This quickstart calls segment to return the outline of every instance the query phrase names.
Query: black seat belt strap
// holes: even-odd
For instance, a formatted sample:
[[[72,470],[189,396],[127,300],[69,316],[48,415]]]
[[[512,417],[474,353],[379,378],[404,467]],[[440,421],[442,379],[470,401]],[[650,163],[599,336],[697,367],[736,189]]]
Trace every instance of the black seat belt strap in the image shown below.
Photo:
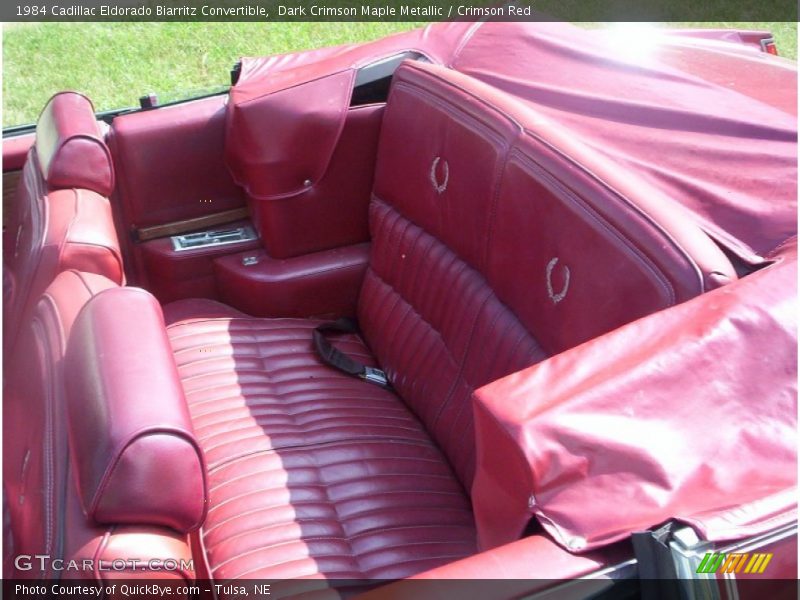
[[[367,366],[346,355],[331,344],[325,334],[350,333],[358,333],[357,324],[352,319],[342,318],[336,321],[322,324],[315,328],[313,332],[314,345],[318,355],[323,362],[343,372],[385,388],[391,387],[384,371],[374,367]]]

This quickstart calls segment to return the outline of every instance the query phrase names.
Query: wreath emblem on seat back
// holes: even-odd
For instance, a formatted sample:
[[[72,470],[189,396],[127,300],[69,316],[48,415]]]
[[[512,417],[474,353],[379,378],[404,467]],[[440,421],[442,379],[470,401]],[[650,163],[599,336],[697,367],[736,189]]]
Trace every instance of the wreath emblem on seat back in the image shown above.
[[[552,276],[554,268],[559,261],[559,257],[553,257],[548,263],[546,269],[546,283],[548,295],[554,304],[557,304],[566,297],[570,283],[570,269],[566,266],[563,267],[564,275],[564,283],[562,289],[556,293],[553,287]]]
[[[437,156],[433,161],[430,170],[430,180],[437,193],[441,194],[446,190],[449,178],[449,166],[446,160],[441,162],[441,157]],[[442,170],[443,181],[440,183],[437,171],[440,161],[442,164]]]

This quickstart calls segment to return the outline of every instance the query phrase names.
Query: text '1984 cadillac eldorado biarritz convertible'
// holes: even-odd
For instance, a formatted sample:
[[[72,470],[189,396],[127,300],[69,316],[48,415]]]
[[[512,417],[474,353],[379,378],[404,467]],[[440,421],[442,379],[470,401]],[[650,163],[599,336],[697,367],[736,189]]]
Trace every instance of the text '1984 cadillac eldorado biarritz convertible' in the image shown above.
[[[369,43],[240,60],[225,92],[162,106],[150,95],[139,108],[99,114],[80,92],[57,92],[44,107],[35,126],[7,131],[3,141],[4,202],[4,577],[18,580],[108,582],[118,578],[171,581],[219,597],[235,597],[247,582],[270,586],[270,597],[443,597],[445,581],[465,580],[459,597],[563,597],[572,592],[654,597],[653,583],[687,598],[780,597],[797,597],[797,352],[797,73],[795,63],[777,56],[768,32],[662,30],[633,45],[618,32],[554,23],[440,23]]]

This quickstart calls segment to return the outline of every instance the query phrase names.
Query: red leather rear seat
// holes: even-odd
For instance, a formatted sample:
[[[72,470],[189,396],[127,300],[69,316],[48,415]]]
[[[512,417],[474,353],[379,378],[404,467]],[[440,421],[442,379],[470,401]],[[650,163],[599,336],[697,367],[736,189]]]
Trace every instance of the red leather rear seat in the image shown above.
[[[321,573],[334,578],[401,578],[475,552],[474,524],[468,500],[447,463],[418,420],[393,393],[333,371],[316,358],[310,343],[314,320],[252,318],[213,301],[190,300],[167,305],[165,317],[197,437],[206,454],[209,477],[210,507],[202,538],[214,578],[293,578]],[[355,335],[338,343],[342,350],[366,363],[375,364],[370,352]],[[198,316],[186,319],[187,311]]]
[[[370,216],[372,251],[357,310],[365,342],[353,336],[341,343],[343,351],[386,370],[396,391],[389,392],[343,375],[320,363],[310,343],[313,320],[252,318],[210,301],[183,301],[164,307],[168,329],[198,438],[209,464],[210,509],[201,537],[214,578],[312,576],[374,578],[404,577],[473,553],[477,549],[469,495],[476,466],[470,397],[476,388],[630,321],[691,297],[735,275],[727,259],[702,232],[667,215],[653,216],[565,157],[541,132],[527,132],[518,122],[536,123],[535,115],[520,115],[489,87],[441,67],[407,64],[397,71],[383,123]]]

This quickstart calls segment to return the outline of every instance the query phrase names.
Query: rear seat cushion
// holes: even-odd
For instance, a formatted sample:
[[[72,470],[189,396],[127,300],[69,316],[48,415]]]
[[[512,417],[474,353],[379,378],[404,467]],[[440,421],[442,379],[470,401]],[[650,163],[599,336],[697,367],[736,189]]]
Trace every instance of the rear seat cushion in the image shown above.
[[[238,577],[291,578],[322,574],[330,578],[387,578],[404,577],[476,552],[474,523],[468,498],[440,451],[401,400],[391,392],[344,375],[319,362],[312,347],[313,320],[251,318],[212,301],[179,301],[164,307],[168,330],[198,441],[205,453],[208,466],[210,506],[202,536],[212,574],[218,580]],[[357,336],[349,335],[336,342],[342,350],[368,364],[375,364],[372,355]]]
[[[83,95],[73,92],[62,92],[52,97],[43,110],[37,123],[35,149],[42,175],[49,189],[83,188],[91,190],[103,196],[110,196],[114,186],[114,173],[110,152],[102,138],[91,101]]]

